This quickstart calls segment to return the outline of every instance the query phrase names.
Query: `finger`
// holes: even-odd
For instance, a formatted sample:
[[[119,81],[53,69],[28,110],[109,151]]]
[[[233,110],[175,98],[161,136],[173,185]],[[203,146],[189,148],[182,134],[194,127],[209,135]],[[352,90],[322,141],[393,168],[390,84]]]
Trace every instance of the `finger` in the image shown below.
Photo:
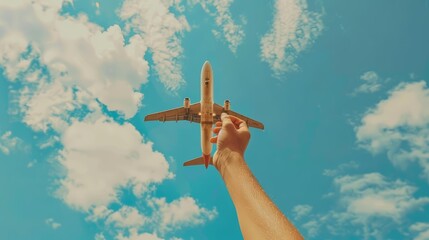
[[[243,121],[243,120],[233,115],[229,115],[232,122],[235,123],[239,124],[239,123]]]
[[[226,114],[228,113],[223,112],[221,115],[221,119],[222,123],[227,122],[231,122],[230,115]]]
[[[210,140],[211,143],[216,144],[217,142],[217,136],[215,137],[211,137]]]
[[[217,121],[219,122],[216,122],[216,127],[221,127],[222,126],[222,122],[221,121]]]
[[[213,133],[218,134],[221,129],[221,127],[215,127],[217,128],[213,128]]]
[[[236,131],[241,133],[242,132],[249,132],[250,133],[249,129],[248,129],[247,125],[243,124],[245,125],[241,125],[239,129]]]
[[[234,126],[231,120],[229,115],[225,113],[222,113],[221,115],[222,125],[223,127]]]
[[[244,121],[243,121],[239,124],[238,131],[249,131],[249,129],[247,123]]]
[[[233,123],[237,129],[239,129],[243,127],[247,127],[247,125],[245,121],[237,117],[230,115],[230,118]]]
[[[244,130],[244,127],[243,129],[239,129],[238,131],[239,135],[245,138],[246,139],[250,139],[251,136],[250,131],[246,130]]]

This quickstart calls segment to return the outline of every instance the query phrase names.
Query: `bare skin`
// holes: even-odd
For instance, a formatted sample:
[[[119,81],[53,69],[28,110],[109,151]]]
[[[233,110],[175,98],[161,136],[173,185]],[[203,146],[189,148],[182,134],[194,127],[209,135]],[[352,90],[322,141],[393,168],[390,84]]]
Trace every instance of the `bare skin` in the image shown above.
[[[250,139],[250,133],[246,124],[243,120],[223,113],[221,117],[222,122],[217,122],[213,131],[216,135],[209,140],[218,146],[213,158],[213,164],[221,174],[235,206],[240,226],[244,239],[248,240],[255,239],[303,239],[299,232],[294,226],[283,214],[272,201],[264,191],[248,167],[244,159],[244,153]]]

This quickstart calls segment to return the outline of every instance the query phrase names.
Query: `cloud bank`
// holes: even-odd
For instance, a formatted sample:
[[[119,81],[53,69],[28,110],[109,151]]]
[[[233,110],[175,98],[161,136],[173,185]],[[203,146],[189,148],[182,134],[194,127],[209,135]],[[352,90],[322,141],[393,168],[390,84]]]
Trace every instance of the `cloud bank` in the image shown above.
[[[2,23],[0,31],[8,34],[2,34],[0,41],[1,48],[0,52],[3,57],[0,64],[4,66],[8,78],[14,80],[19,76],[21,80],[24,74],[27,81],[35,82],[41,79],[46,71],[42,71],[33,64],[36,59],[45,67],[49,74],[48,79],[57,82],[68,91],[74,85],[85,90],[95,98],[107,106],[109,110],[118,111],[128,118],[132,117],[137,111],[143,96],[138,90],[140,85],[147,82],[148,64],[143,58],[147,49],[139,35],[132,36],[128,44],[124,43],[124,37],[118,25],[113,25],[104,31],[101,27],[89,22],[85,15],[81,15],[77,18],[59,14],[63,1],[49,1],[49,3],[42,3],[21,0],[11,4],[7,1],[2,3],[0,10],[0,22]]]
[[[160,239],[179,228],[201,224],[214,218],[216,211],[201,207],[190,195],[168,201],[153,196],[157,185],[175,176],[169,171],[169,165],[163,154],[153,150],[153,144],[145,139],[127,120],[135,115],[140,107],[143,95],[138,89],[147,82],[149,65],[144,58],[148,51],[152,53],[155,66],[167,89],[176,90],[183,82],[177,60],[181,52],[179,34],[188,28],[185,17],[177,17],[169,10],[178,6],[177,2],[157,1],[148,2],[125,1],[119,13],[127,22],[125,31],[115,24],[104,29],[88,20],[84,13],[75,17],[61,13],[63,4],[71,4],[60,0],[50,1],[0,1],[0,64],[5,76],[12,84],[13,101],[18,110],[16,114],[34,131],[48,134],[60,144],[54,165],[56,172],[56,196],[72,208],[87,214],[88,221],[100,222],[102,232],[95,237],[102,240],[106,234],[119,239]],[[121,202],[120,193],[127,188],[136,199],[149,199],[152,205],[129,206]],[[142,26],[139,21],[148,15],[155,23]],[[144,211],[146,207],[152,210],[151,216],[157,216],[154,221],[149,221]],[[106,111],[116,111],[120,116],[120,122],[108,115]],[[11,147],[9,133],[3,137],[9,141],[7,146],[1,141],[2,151]],[[54,228],[59,225],[51,218],[47,224]],[[180,214],[172,213],[176,208],[180,208]],[[40,144],[41,149],[52,143]]]
[[[429,197],[415,197],[417,188],[403,181],[390,179],[377,172],[372,173],[336,176],[333,180],[335,191],[330,194],[330,201],[334,201],[334,206],[327,212],[322,214],[311,212],[311,206],[303,205],[299,205],[294,208],[296,213],[306,213],[304,214],[295,214],[295,220],[300,224],[298,225],[308,237],[313,238],[317,236],[324,229],[334,236],[357,236],[366,239],[384,239],[392,231],[400,228],[402,232],[406,232],[407,216],[412,212],[421,211],[423,207],[429,204]]]

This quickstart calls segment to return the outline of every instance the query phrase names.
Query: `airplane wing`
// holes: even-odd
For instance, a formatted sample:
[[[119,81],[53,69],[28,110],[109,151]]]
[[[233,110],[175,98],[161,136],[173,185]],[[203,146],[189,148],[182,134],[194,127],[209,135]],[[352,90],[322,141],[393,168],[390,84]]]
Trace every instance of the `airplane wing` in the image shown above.
[[[214,112],[217,115],[213,117],[215,121],[221,121],[220,117],[222,112],[224,112],[228,114],[236,117],[241,119],[245,121],[249,127],[252,127],[260,129],[264,129],[264,124],[263,124],[260,122],[252,119],[248,117],[242,115],[231,110],[224,110],[224,107],[220,105],[215,103],[213,106]]]
[[[160,112],[147,115],[144,120],[145,121],[163,121],[161,122],[170,121],[180,121],[185,120],[193,122],[200,123],[200,114],[199,116],[200,108],[200,103],[191,104],[189,108],[181,107]]]

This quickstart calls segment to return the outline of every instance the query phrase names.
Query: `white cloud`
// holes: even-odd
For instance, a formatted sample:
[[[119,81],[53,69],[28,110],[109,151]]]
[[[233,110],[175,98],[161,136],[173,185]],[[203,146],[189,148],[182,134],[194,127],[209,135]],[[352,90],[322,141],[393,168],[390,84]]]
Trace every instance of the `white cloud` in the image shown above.
[[[182,8],[179,1],[168,1],[148,0],[144,1],[136,0],[125,0],[119,12],[119,16],[126,21],[126,28],[131,29],[140,35],[143,43],[148,47],[152,54],[152,59],[155,65],[154,67],[161,81],[168,90],[177,90],[184,82],[181,71],[180,59],[183,52],[181,44],[181,38],[184,32],[190,30],[186,17],[180,13]],[[177,9],[178,15],[174,14],[170,9]]]
[[[6,131],[0,138],[0,151],[4,153],[2,154],[9,155],[11,151],[15,150],[18,146],[18,145],[22,143],[22,140],[19,138],[15,136],[12,136],[12,132],[10,131]]]
[[[339,176],[337,175],[344,174],[347,170],[356,169],[360,166],[356,163],[357,162],[352,161],[349,162],[340,164],[334,169],[324,169],[323,174],[323,175],[331,177]]]
[[[45,223],[50,227],[55,230],[56,229],[57,229],[62,226],[61,225],[61,224],[57,222],[52,218],[49,218],[45,220]]]
[[[412,238],[415,240],[425,240],[429,239],[429,223],[418,222],[410,226],[410,230],[414,233],[417,234],[416,237]]]
[[[89,216],[85,219],[88,221],[91,221],[96,222],[100,220],[102,220],[106,218],[111,214],[114,212],[114,211],[107,208],[107,207],[102,205],[98,205],[91,209],[90,212]]]
[[[194,4],[199,3],[207,14],[208,14],[215,18],[215,22],[216,26],[220,28],[220,30],[215,29],[212,31],[215,37],[219,38],[224,37],[230,49],[233,53],[236,53],[237,48],[242,42],[245,36],[244,32],[243,27],[246,21],[242,18],[241,25],[234,22],[232,15],[230,11],[230,7],[234,0],[197,0],[192,2]]]
[[[414,198],[413,195],[418,189],[400,180],[391,181],[387,179],[382,175],[378,173],[369,173],[369,174],[338,177],[334,179],[334,183],[339,189],[341,202],[346,208],[346,212],[357,221],[366,221],[372,217],[379,217],[390,218],[396,222],[400,222],[403,216],[410,211],[421,208],[424,205],[429,203],[429,197]]]
[[[356,129],[356,135],[358,143],[368,150],[374,153],[387,152],[388,158],[397,166],[405,167],[409,162],[416,161],[423,169],[424,176],[429,182],[429,107],[429,90],[424,81],[410,83],[401,83],[391,91],[388,98],[379,102],[376,106],[370,109],[363,117],[360,125]]]
[[[313,43],[315,39],[319,36],[323,28],[323,26],[320,13],[312,12],[307,9],[307,4],[306,0],[275,0],[275,9],[272,27],[261,39],[261,54],[262,60],[268,63],[276,76],[278,76],[288,71],[293,71],[299,69],[295,61],[299,54]]]
[[[321,223],[316,220],[310,220],[302,225],[302,227],[306,232],[309,237],[313,237],[317,236],[318,232],[319,232],[320,224]]]
[[[119,210],[115,212],[110,215],[109,216],[106,221],[106,224],[111,224],[119,228],[137,228],[141,226],[145,223],[146,219],[136,208],[128,206],[124,206],[119,209]]]
[[[39,144],[39,148],[42,149],[48,148],[53,146],[59,142],[60,141],[59,137],[54,135],[54,136],[47,137],[49,138],[45,140]]]
[[[101,233],[97,233],[94,238],[96,240],[106,240],[105,236],[103,236],[105,235]]]
[[[429,204],[429,197],[414,197],[417,188],[398,179],[396,180],[389,179],[379,173],[372,173],[340,176],[334,177],[334,185],[336,189],[333,195],[332,202],[332,209],[325,213],[317,213],[313,210],[301,218],[296,220],[300,222],[297,227],[305,231],[307,237],[316,237],[322,229],[326,229],[330,234],[338,236],[357,236],[364,239],[385,239],[385,236],[394,229],[400,229],[408,221],[407,217],[409,213],[423,210],[423,207]]]
[[[12,81],[15,81],[17,78],[19,73],[25,70],[29,67],[30,61],[21,57],[21,53],[25,52],[27,46],[27,42],[21,34],[13,32],[0,38],[0,64],[4,70],[5,76]],[[0,34],[2,30],[0,26]]]
[[[118,240],[162,240],[162,238],[160,238],[154,233],[137,233],[139,232],[135,229],[132,229],[130,232],[129,236],[124,236],[123,233],[121,233],[115,238]]]
[[[26,166],[27,168],[31,168],[34,167],[35,164],[37,164],[37,161],[35,160],[31,160],[33,161],[28,162]]]
[[[100,15],[100,3],[99,2],[95,2],[95,5],[94,3],[96,10],[95,11],[96,15]]]
[[[344,229],[356,229],[355,234],[362,236],[366,239],[370,238],[383,239],[383,236],[391,229],[400,227],[403,223],[407,214],[413,211],[420,210],[425,205],[429,204],[429,197],[422,197],[418,198],[413,196],[418,189],[400,180],[391,180],[378,173],[369,173],[360,175],[348,175],[334,178],[334,182],[339,191],[338,194],[340,207],[323,217],[329,226],[329,228],[333,234],[348,234]]]
[[[365,82],[359,86],[355,91],[355,95],[357,93],[371,93],[375,92],[379,90],[381,86],[381,82],[382,80],[376,72],[372,71],[367,71],[369,72],[366,72],[359,78]]]
[[[23,122],[35,130],[57,135],[59,139],[52,138],[40,145],[42,149],[58,142],[62,147],[57,156],[56,170],[58,174],[56,195],[71,207],[88,214],[87,221],[102,222],[104,227],[113,227],[113,229],[96,235],[97,239],[104,239],[104,234],[115,235],[119,239],[159,239],[157,233],[169,231],[188,225],[200,224],[214,217],[215,211],[199,207],[191,197],[180,198],[169,203],[159,199],[152,207],[152,214],[158,222],[150,220],[151,233],[142,228],[149,220],[137,207],[125,206],[120,201],[120,194],[123,189],[131,189],[136,198],[147,197],[152,200],[151,192],[156,185],[173,176],[163,155],[153,150],[152,143],[144,140],[142,135],[128,122],[118,123],[104,114],[99,103],[105,104],[108,110],[117,111],[127,119],[136,114],[143,96],[139,91],[141,84],[147,83],[148,64],[143,58],[149,47],[152,52],[157,71],[161,75],[167,88],[171,90],[177,89],[182,82],[178,59],[181,54],[180,35],[189,28],[183,14],[177,17],[169,11],[169,6],[183,13],[180,1],[153,1],[149,4],[127,1],[120,12],[128,19],[127,28],[140,29],[139,34],[132,36],[126,42],[118,24],[104,29],[90,21],[83,13],[76,17],[58,14],[64,1],[59,0],[44,2],[21,0],[21,1],[0,1],[0,64],[6,77],[11,81],[19,81],[22,87],[12,91],[16,96],[15,103]],[[139,17],[155,20],[152,25],[140,27],[138,15],[147,14]],[[178,215],[168,212],[177,204],[185,209]],[[52,219],[45,222],[53,228],[61,226]],[[141,7],[134,14],[133,3]],[[155,28],[145,32],[145,27]],[[114,210],[118,203],[122,208]]]
[[[64,148],[61,152],[59,162],[65,172],[65,176],[60,181],[59,196],[69,205],[82,210],[87,210],[93,206],[106,205],[117,200],[117,190],[124,187],[132,187],[135,193],[141,194],[142,189],[146,186],[153,183],[159,183],[163,180],[172,176],[168,169],[168,164],[164,157],[161,153],[152,150],[152,143],[144,143],[142,137],[136,129],[130,123],[119,124],[108,119],[101,118],[93,122],[74,122],[70,127],[66,129],[62,137],[62,141]]]
[[[306,216],[311,212],[312,208],[312,206],[304,204],[302,205],[296,205],[292,210],[292,211],[294,214],[295,219],[298,220],[305,216]]]
[[[76,18],[69,16],[63,16],[59,14],[63,1],[51,1],[44,3],[23,0],[13,3],[13,9],[9,5],[14,1],[8,1],[0,7],[0,33],[5,33],[0,35],[0,52],[2,56],[0,63],[5,69],[6,75],[10,80],[15,80],[22,73],[27,81],[34,82],[39,76],[35,75],[30,63],[35,59],[39,59],[40,64],[47,67],[49,79],[57,80],[57,85],[63,85],[63,89],[69,89],[75,85],[86,90],[95,98],[105,104],[109,110],[119,111],[129,118],[135,115],[142,99],[143,95],[138,92],[140,85],[147,82],[148,64],[143,58],[146,51],[146,46],[138,35],[132,36],[128,44],[126,44],[120,28],[116,24],[104,31],[97,25],[90,23],[84,14]],[[26,57],[22,57],[30,46],[32,50],[30,55]],[[49,102],[49,97],[40,104]]]
[[[211,220],[217,216],[217,212],[215,208],[211,210],[201,207],[197,204],[196,200],[188,196],[173,200],[172,202],[167,202],[165,198],[158,198],[154,197],[150,194],[146,194],[145,207],[146,214],[143,214],[140,210],[135,207],[127,206],[123,206],[117,210],[113,210],[103,206],[98,206],[91,209],[89,215],[86,220],[94,222],[103,222],[107,225],[116,227],[118,236],[124,237],[128,235],[132,239],[144,236],[153,236],[153,234],[145,234],[139,233],[150,231],[161,235],[162,236],[173,231],[186,227],[204,224],[206,221]]]
[[[74,95],[72,89],[66,87],[59,82],[48,83],[45,81],[41,80],[39,84],[38,89],[34,91],[30,90],[30,87],[26,86],[21,89],[19,103],[20,108],[23,113],[23,122],[30,126],[33,130],[46,132],[50,128],[60,132],[62,132],[68,125],[67,113],[74,111],[78,106],[75,101]]]
[[[161,230],[167,231],[171,229],[178,229],[184,226],[197,225],[203,224],[208,220],[214,219],[217,215],[216,209],[209,210],[198,206],[196,202],[193,198],[189,197],[182,197],[179,199],[177,199],[169,203],[167,203],[165,198],[154,199],[153,203],[159,210],[160,226]]]

